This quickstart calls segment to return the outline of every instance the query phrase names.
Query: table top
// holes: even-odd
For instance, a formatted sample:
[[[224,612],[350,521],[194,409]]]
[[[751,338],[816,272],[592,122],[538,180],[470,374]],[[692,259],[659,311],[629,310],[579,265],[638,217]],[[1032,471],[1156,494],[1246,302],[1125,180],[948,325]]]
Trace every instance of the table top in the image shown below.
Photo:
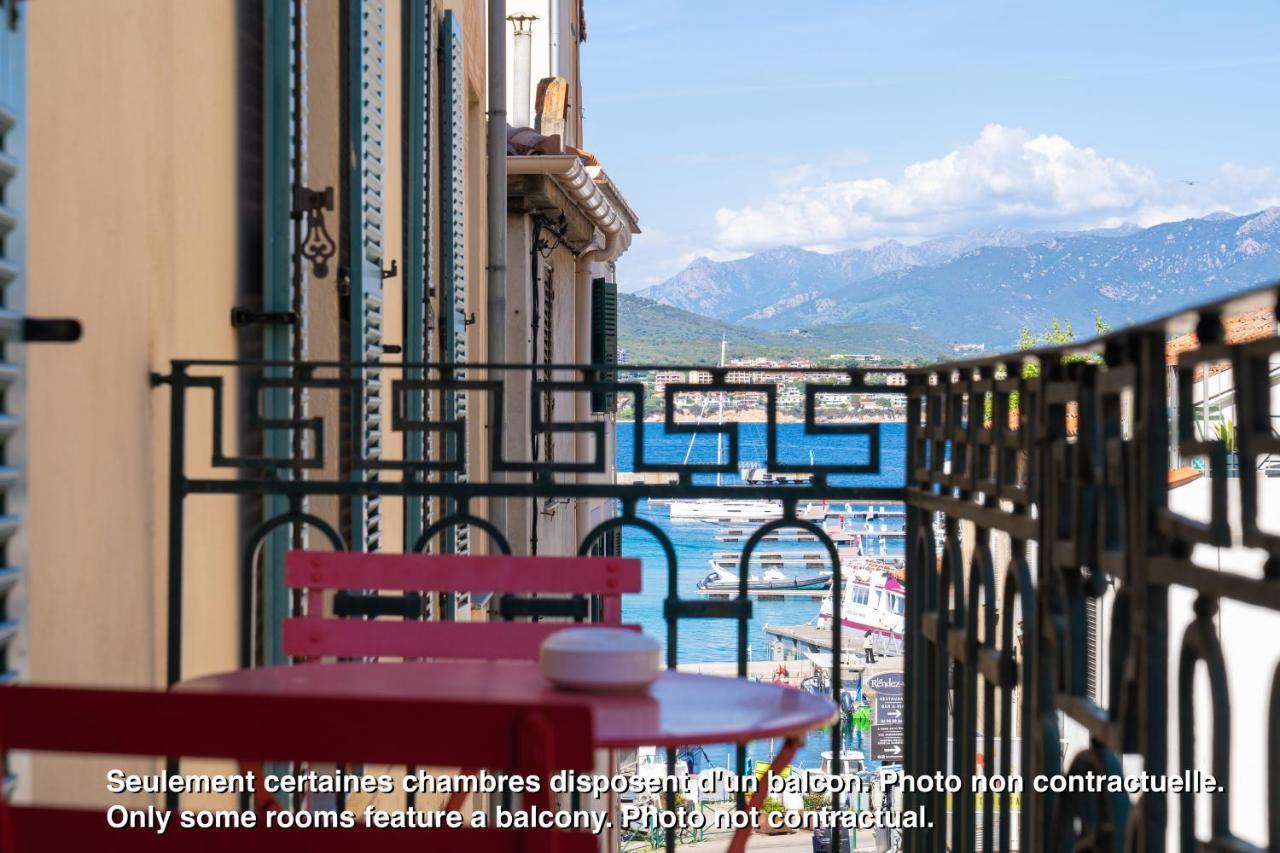
[[[596,746],[606,748],[737,743],[798,735],[833,722],[838,709],[830,699],[783,686],[737,678],[666,671],[644,692],[627,694],[596,693],[558,689],[543,676],[537,663],[520,661],[437,661],[394,663],[316,663],[237,670],[190,680],[174,688],[184,692],[219,692],[244,694],[451,700],[545,705],[555,703],[586,704],[593,710]]]

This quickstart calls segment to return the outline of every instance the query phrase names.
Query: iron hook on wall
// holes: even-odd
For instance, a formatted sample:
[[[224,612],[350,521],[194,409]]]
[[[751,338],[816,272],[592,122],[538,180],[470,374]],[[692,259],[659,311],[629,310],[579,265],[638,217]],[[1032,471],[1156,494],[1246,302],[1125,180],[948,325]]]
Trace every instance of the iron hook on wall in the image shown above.
[[[332,185],[321,190],[313,190],[306,187],[294,186],[294,209],[291,213],[295,219],[305,218],[305,227],[299,248],[300,257],[311,263],[313,275],[319,278],[327,277],[329,269],[329,262],[336,253],[337,243],[327,230],[324,212],[334,210],[334,191]]]

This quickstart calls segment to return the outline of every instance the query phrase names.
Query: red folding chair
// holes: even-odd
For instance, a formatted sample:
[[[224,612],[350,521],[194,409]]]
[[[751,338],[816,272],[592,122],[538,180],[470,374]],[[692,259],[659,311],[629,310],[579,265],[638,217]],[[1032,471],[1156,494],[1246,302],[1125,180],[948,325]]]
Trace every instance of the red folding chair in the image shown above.
[[[530,774],[546,779],[559,770],[592,770],[592,719],[586,706],[562,705],[532,708],[506,704],[384,699],[347,699],[14,686],[0,687],[0,748],[87,754],[217,758],[249,761],[302,760],[311,762],[480,767],[503,773]],[[176,815],[168,831],[111,829],[102,810],[12,805],[0,798],[0,853],[37,853],[78,850],[111,853],[178,851],[185,853],[237,853],[390,851],[459,850],[494,852],[539,851],[546,853],[594,853],[599,840],[587,833],[554,830],[458,829],[282,829],[266,827],[204,830],[175,828]],[[551,808],[551,794],[546,789],[524,797],[524,805]]]
[[[537,660],[540,643],[553,632],[585,624],[621,626],[621,594],[641,591],[641,563],[634,558],[477,556],[290,551],[285,558],[285,586],[305,591],[307,616],[284,621],[282,645],[286,654],[308,660],[323,657],[367,657]],[[521,593],[567,596],[602,596],[601,622],[445,622],[420,620],[422,590],[445,592],[484,590],[501,596],[499,610],[513,616],[529,610],[531,601],[545,607],[549,600],[522,598]],[[587,614],[585,598],[555,599],[557,615],[582,618]],[[325,615],[325,593],[333,591],[333,616]],[[402,595],[370,595],[369,591],[398,591]]]

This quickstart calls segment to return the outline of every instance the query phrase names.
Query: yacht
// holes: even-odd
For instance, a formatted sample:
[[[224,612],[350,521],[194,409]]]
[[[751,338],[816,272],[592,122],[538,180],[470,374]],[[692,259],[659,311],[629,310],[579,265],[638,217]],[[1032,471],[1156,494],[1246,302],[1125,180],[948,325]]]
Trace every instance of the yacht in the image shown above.
[[[737,521],[756,522],[773,520],[782,517],[783,510],[781,501],[722,500],[712,499],[694,499],[690,500],[673,500],[668,505],[670,517],[675,519],[715,521]]]
[[[844,564],[843,593],[841,603],[841,624],[843,628],[862,632],[872,631],[895,640],[903,639],[905,606],[905,586],[888,567],[862,558],[856,558]],[[833,616],[833,596],[837,591],[832,589],[823,600],[818,617],[818,625],[830,626]]]

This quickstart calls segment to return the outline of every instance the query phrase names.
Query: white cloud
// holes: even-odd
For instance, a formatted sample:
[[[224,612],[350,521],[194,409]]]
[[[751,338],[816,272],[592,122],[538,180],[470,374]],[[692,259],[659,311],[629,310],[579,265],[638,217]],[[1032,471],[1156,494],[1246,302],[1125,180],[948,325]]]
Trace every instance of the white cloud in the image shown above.
[[[1241,214],[1280,203],[1280,176],[1272,169],[1247,169],[1227,164],[1195,180],[1161,177],[1151,170],[1108,157],[1056,135],[1032,136],[1025,130],[993,124],[983,128],[977,139],[938,159],[913,163],[894,179],[812,180],[830,169],[826,164],[791,170],[778,193],[760,203],[740,208],[722,208],[715,213],[716,239],[723,249],[747,251],[783,244],[830,248],[869,244],[892,238],[909,242],[997,225],[1040,228],[1089,228],[1131,222],[1143,225],[1203,215],[1221,209]]]
[[[774,171],[770,176],[776,188],[780,190],[791,190],[820,181],[831,181],[840,171],[865,164],[870,160],[866,152],[856,149],[841,149],[830,153],[816,161],[806,162],[790,162],[786,167]]]

